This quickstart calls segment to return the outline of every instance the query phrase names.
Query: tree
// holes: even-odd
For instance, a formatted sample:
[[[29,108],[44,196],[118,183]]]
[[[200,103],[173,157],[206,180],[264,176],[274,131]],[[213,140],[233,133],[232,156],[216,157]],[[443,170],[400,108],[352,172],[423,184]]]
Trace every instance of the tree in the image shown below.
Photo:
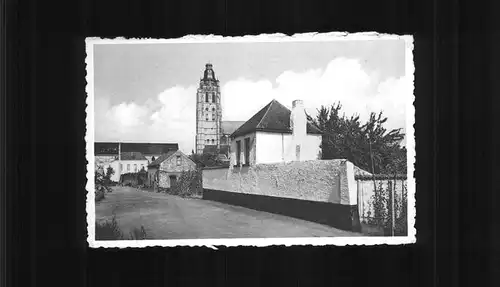
[[[111,176],[115,174],[115,173],[114,169],[110,166],[108,166],[107,170],[106,168],[106,173],[105,178],[106,180],[110,180]]]
[[[209,153],[197,154],[193,153],[188,157],[196,163],[198,167],[203,167],[218,166],[223,164],[223,162],[219,159],[218,154],[214,153]]]
[[[342,158],[347,159],[352,162],[357,166],[373,173],[402,173],[406,174],[406,148],[399,146],[405,135],[398,129],[388,131],[383,127],[388,118],[383,116],[383,112],[378,113],[371,113],[367,122],[363,124],[360,122],[359,115],[353,115],[347,118],[344,113],[340,117],[340,112],[342,107],[340,103],[335,103],[329,108],[323,106],[319,109],[316,118],[308,117],[311,122],[324,132],[321,145],[321,153],[322,159],[337,159]]]

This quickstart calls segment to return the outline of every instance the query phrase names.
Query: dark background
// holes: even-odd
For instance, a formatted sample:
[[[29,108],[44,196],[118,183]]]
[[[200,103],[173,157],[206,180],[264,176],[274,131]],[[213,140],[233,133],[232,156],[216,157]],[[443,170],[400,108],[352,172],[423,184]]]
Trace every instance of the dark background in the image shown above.
[[[498,173],[499,155],[493,140],[498,132],[498,114],[494,110],[492,93],[498,78],[499,31],[488,22],[496,11],[493,6],[480,6],[478,1],[335,1],[329,0],[319,1],[105,1],[101,0],[63,1],[7,1],[2,4],[2,70],[1,125],[2,129],[1,178],[2,253],[0,257],[6,286],[173,286],[196,282],[196,286],[257,286],[270,282],[275,286],[500,286],[492,282],[494,259],[498,264],[498,233],[494,238],[493,227],[498,227],[498,215],[492,208],[499,195],[491,192],[493,175]],[[84,40],[86,36],[174,38],[190,34],[214,34],[226,36],[252,35],[278,32],[287,34],[332,31],[363,32],[369,31],[414,35],[416,115],[417,244],[405,246],[338,247],[245,247],[212,249],[187,247],[134,249],[89,249],[86,241],[85,184],[85,51]]]

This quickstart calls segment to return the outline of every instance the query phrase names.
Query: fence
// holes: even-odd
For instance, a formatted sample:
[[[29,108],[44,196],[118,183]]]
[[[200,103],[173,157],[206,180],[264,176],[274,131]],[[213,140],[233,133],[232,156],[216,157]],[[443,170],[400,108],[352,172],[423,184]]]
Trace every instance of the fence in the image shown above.
[[[374,176],[355,176],[358,193],[358,207],[360,219],[362,223],[383,228],[386,235],[407,235],[407,184],[406,175],[376,175]]]

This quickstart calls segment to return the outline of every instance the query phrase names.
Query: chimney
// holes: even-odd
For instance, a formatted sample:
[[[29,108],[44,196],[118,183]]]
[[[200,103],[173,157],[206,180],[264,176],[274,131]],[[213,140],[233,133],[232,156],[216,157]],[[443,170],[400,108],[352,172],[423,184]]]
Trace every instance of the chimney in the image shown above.
[[[296,160],[300,162],[301,151],[303,154],[303,146],[302,146],[306,136],[306,132],[307,120],[305,112],[304,105],[302,100],[296,100],[292,102],[291,121],[292,137],[294,145],[295,155]]]

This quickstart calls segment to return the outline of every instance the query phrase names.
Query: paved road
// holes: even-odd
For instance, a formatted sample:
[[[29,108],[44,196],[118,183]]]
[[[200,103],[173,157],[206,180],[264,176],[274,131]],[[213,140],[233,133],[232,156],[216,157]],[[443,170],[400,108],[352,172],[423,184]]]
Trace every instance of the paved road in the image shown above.
[[[340,230],[323,225],[288,217],[200,199],[183,198],[161,193],[144,192],[128,187],[114,187],[114,192],[106,194],[106,198],[100,202],[96,203],[96,221],[111,219],[114,213],[122,231],[126,234],[135,227],[139,228],[142,224],[146,230],[148,239],[239,238],[299,237],[330,236],[359,236],[358,234]]]

